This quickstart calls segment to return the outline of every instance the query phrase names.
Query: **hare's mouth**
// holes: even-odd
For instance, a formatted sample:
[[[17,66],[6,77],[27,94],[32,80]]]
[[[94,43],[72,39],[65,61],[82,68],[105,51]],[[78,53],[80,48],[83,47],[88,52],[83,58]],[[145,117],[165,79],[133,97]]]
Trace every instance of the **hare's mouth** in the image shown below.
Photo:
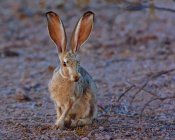
[[[79,81],[79,76],[73,76],[72,81],[77,82]]]
[[[73,75],[75,76],[71,76],[71,81],[76,82],[78,82],[80,78],[80,76],[78,75]]]

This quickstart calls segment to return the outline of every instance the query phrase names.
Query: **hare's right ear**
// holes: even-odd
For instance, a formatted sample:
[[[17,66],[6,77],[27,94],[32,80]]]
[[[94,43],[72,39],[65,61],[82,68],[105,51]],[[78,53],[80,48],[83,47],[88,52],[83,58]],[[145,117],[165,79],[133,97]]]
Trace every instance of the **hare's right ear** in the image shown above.
[[[60,52],[64,52],[66,49],[66,45],[67,41],[66,40],[66,35],[63,24],[61,20],[57,14],[51,11],[49,12],[47,12],[46,15],[48,24],[48,28],[51,39],[53,40],[57,47],[59,53]]]

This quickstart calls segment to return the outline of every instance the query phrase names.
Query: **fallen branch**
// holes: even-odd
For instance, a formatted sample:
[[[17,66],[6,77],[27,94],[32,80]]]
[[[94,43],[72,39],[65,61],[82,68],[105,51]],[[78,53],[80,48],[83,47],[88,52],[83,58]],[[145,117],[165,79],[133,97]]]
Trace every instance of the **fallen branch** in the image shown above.
[[[151,94],[153,96],[158,97],[160,97],[151,91],[149,91],[143,88],[142,90],[146,92],[147,93]],[[133,85],[138,89],[142,88],[141,87],[131,83],[132,82],[127,81],[127,83],[131,84],[129,85]]]
[[[171,96],[173,97],[169,97],[159,98],[154,98],[148,101],[144,106],[141,111],[140,116],[141,118],[143,115],[143,113],[146,107],[152,102],[156,100],[165,101],[163,100],[171,99],[175,99],[175,96]]]
[[[122,97],[126,95],[125,94],[129,91],[134,87],[136,86],[134,85],[132,85],[126,89],[119,97],[117,101],[119,102]]]
[[[171,72],[175,71],[175,68],[171,68],[173,69],[160,71],[158,73],[154,74],[148,78],[148,79],[138,90],[134,95],[131,100],[131,106],[135,98],[147,85],[150,81],[155,79],[165,74],[167,74]]]
[[[107,113],[104,108],[100,105],[99,104],[97,105],[103,112]]]
[[[145,9],[150,9],[150,7],[156,10],[164,11],[171,12],[175,13],[175,9],[168,8],[164,7],[155,6],[154,4],[152,5],[153,4],[145,5],[141,3],[138,3],[130,2],[126,0],[124,2],[129,5],[124,9],[131,11],[135,11]]]

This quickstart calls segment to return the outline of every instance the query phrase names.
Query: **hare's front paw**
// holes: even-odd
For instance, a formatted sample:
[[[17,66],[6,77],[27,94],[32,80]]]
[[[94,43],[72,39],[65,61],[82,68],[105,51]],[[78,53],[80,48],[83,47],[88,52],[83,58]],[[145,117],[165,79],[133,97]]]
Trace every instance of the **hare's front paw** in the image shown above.
[[[55,124],[56,128],[58,128],[63,129],[64,127],[64,121],[57,120]]]

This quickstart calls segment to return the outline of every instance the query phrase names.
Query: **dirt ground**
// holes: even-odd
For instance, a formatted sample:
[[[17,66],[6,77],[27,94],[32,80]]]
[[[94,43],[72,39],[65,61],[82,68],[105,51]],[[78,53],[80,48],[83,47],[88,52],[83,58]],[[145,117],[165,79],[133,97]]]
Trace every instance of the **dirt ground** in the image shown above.
[[[51,139],[55,140],[60,139],[81,139],[85,140],[92,139],[104,140],[121,139],[171,139],[175,138],[175,32],[174,28],[175,22],[175,2],[172,0],[154,0],[153,4],[143,0],[139,3],[133,3],[134,0],[128,0],[128,2],[124,2],[120,0],[94,0],[74,1],[68,0],[63,2],[60,0],[51,0],[47,1],[43,0],[38,1],[8,0],[1,0],[0,5],[0,74],[0,140],[35,139]],[[50,10],[57,12],[62,19],[69,37],[74,27],[76,22],[83,13],[88,10],[94,11],[96,16],[94,29],[90,38],[81,49],[79,56],[82,65],[93,77],[97,84],[99,91],[97,96],[99,108],[97,120],[90,126],[79,127],[72,129],[57,130],[53,127],[56,116],[53,103],[50,98],[47,85],[54,69],[59,63],[56,49],[48,34],[45,13]]]

